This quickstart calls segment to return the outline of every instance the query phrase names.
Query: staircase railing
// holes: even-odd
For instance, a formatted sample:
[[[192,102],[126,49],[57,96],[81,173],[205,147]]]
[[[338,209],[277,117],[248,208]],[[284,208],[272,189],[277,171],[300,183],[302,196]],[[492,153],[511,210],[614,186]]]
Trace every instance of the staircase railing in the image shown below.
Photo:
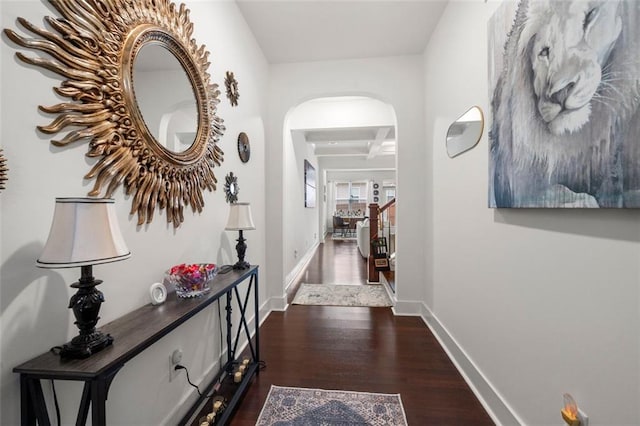
[[[382,238],[384,238],[386,243],[386,259],[388,264],[390,254],[395,252],[395,222],[396,218],[395,211],[396,199],[394,198],[381,207],[376,203],[369,204],[370,238],[371,246],[368,262],[368,282],[380,282],[380,268],[376,268],[376,260],[374,244]]]

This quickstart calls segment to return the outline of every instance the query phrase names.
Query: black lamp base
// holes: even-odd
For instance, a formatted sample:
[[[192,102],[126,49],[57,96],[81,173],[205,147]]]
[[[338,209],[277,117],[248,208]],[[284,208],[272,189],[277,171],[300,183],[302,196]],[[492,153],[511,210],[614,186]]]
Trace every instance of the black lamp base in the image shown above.
[[[70,299],[69,306],[72,310],[76,319],[75,323],[79,330],[79,334],[63,346],[60,352],[61,357],[66,358],[79,359],[86,358],[97,352],[111,345],[114,340],[111,335],[103,333],[95,328],[100,317],[98,316],[101,304],[104,302],[104,295],[94,287],[102,283],[101,279],[96,281],[92,275],[92,265],[81,266],[81,277],[79,281],[71,285],[72,288],[77,288],[78,290]]]
[[[242,270],[247,269],[251,266],[250,265],[248,262],[244,261],[240,262],[239,260],[237,263],[233,265],[233,269],[236,270]]]
[[[247,240],[243,236],[243,230],[239,230],[239,237],[236,241],[238,242],[236,246],[237,254],[239,260],[233,266],[233,270],[239,270],[248,269],[251,265],[246,261],[244,260],[247,246],[245,242]]]
[[[79,335],[75,337],[69,342],[63,346],[60,352],[60,357],[67,358],[80,359],[89,357],[93,354],[98,352],[112,344],[114,340],[110,334],[105,334],[100,331],[96,331],[88,335]]]

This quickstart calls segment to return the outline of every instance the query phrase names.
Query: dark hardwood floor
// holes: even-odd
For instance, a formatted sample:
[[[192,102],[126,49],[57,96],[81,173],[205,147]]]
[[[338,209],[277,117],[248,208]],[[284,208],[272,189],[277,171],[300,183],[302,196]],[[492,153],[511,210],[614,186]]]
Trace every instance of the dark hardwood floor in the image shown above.
[[[493,425],[492,421],[422,320],[417,317],[395,317],[390,308],[363,308],[290,305],[286,312],[272,312],[261,327],[261,357],[267,365],[253,381],[231,422],[233,426],[254,426],[265,401],[271,385],[388,393],[400,393],[409,425]],[[336,242],[326,239],[296,283],[366,283],[366,265],[353,242]]]

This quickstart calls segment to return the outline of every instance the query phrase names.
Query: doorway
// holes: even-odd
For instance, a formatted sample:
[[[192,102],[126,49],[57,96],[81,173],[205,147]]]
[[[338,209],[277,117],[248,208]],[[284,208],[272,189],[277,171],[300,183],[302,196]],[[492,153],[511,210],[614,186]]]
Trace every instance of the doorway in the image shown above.
[[[317,247],[334,233],[334,216],[341,215],[354,224],[369,215],[368,204],[376,202],[382,205],[391,190],[395,193],[397,179],[396,166],[396,117],[394,107],[373,97],[360,96],[319,97],[302,103],[287,113],[284,127],[283,234],[284,265],[288,287],[311,258]],[[304,193],[304,162],[310,163],[316,171],[316,202],[313,208],[306,207],[302,198]],[[358,253],[357,242],[353,237],[352,248]],[[331,255],[341,255],[333,249]],[[355,229],[348,235],[355,236]]]

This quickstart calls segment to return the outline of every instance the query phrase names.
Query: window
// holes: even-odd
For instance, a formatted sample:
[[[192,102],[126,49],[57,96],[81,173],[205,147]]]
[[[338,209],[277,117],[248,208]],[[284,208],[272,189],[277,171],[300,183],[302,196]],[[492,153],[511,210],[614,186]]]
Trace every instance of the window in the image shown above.
[[[366,215],[367,201],[367,182],[337,182],[336,187],[335,198],[336,206],[335,210],[338,215],[351,216],[362,216]]]
[[[395,194],[396,192],[395,187],[386,187],[384,188],[385,196],[385,204],[394,198],[395,198]]]

